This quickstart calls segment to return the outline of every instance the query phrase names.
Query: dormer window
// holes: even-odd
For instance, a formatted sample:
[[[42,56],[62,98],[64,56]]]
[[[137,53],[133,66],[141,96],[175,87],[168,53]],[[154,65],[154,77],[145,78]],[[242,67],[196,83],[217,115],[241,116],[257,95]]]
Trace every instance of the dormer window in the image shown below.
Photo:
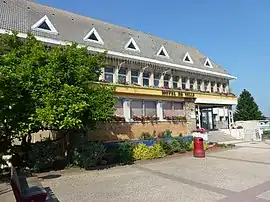
[[[131,38],[128,42],[125,47],[126,50],[130,50],[140,52],[140,50],[138,46],[133,38]]]
[[[92,28],[84,38],[84,39],[82,40],[91,42],[101,44],[103,45],[104,43],[100,36],[96,30],[95,28]]]
[[[52,34],[58,34],[57,30],[56,29],[51,22],[47,16],[46,15],[42,18],[31,27],[32,30],[46,32]]]
[[[157,56],[165,57],[169,58],[169,56],[165,48],[164,47],[163,45],[159,50],[157,54]]]
[[[213,68],[211,61],[210,62],[209,58],[206,58],[204,65],[206,67]]]
[[[183,63],[184,62],[188,63],[193,64],[193,61],[188,52],[187,52],[184,57],[183,59]]]

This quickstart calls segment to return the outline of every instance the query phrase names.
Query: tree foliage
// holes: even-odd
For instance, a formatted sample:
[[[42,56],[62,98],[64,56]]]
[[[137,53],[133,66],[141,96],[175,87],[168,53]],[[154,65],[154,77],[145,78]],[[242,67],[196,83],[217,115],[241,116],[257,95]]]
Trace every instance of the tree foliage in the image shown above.
[[[14,35],[0,35],[0,123],[1,141],[3,145],[11,141],[15,138],[21,138],[39,130],[46,129],[85,130],[94,126],[100,121],[106,121],[113,115],[115,102],[114,93],[114,88],[95,83],[97,82],[101,73],[101,69],[105,64],[105,54],[90,55],[86,48],[77,48],[76,43],[69,46],[49,46],[36,40],[34,36],[30,35],[23,40]]]
[[[263,118],[263,115],[255,101],[250,92],[245,89],[244,89],[240,95],[238,99],[238,103],[236,107],[236,111],[234,115],[234,117],[235,121],[239,121],[254,120],[259,120]]]

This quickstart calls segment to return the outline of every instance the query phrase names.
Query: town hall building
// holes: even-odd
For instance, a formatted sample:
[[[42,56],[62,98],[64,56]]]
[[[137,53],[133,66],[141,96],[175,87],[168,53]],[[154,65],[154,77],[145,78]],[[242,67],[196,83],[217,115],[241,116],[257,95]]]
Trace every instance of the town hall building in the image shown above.
[[[115,95],[118,99],[115,108],[115,122],[107,123],[99,128],[95,138],[100,139],[138,138],[142,132],[159,133],[167,129],[176,134],[188,135],[193,129],[200,128],[211,130],[231,127],[232,119],[232,106],[237,104],[237,97],[230,92],[230,80],[237,79],[219,65],[206,55],[202,53],[196,48],[160,38],[156,36],[76,14],[55,8],[49,7],[25,0],[6,0],[0,2],[0,34],[7,34],[14,30],[18,32],[19,37],[26,38],[29,31],[39,40],[50,45],[68,45],[75,41],[81,47],[87,47],[90,53],[102,53],[107,50],[106,65],[100,78],[100,84],[105,85],[112,85],[116,87]]]

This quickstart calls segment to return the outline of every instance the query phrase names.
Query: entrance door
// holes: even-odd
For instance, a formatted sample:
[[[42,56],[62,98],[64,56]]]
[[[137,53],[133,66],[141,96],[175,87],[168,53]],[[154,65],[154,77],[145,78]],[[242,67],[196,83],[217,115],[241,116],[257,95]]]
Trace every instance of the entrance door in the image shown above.
[[[214,126],[213,119],[213,113],[211,108],[209,109],[201,109],[201,127],[208,130],[213,130],[213,124]]]

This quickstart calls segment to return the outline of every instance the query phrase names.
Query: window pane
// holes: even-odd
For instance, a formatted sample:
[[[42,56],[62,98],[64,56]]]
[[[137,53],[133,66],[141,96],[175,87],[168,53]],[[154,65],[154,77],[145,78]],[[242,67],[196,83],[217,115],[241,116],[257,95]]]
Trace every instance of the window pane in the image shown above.
[[[182,89],[186,89],[186,83],[183,83],[182,81]]]
[[[194,89],[194,80],[192,78],[190,81],[190,89]]]
[[[179,80],[179,76],[173,76],[173,80],[174,82],[178,82]]]
[[[138,83],[138,77],[131,77],[131,82],[134,83]]]
[[[166,101],[168,102],[164,102],[163,105],[163,113],[165,117],[168,116],[168,117],[172,117],[173,116],[172,103],[173,102]]]
[[[105,67],[105,72],[108,73],[113,73],[113,68],[111,67]]]
[[[143,86],[147,86],[148,88],[149,84],[149,79],[147,78],[143,78]]]
[[[169,82],[168,81],[164,81],[164,87],[169,87]]]
[[[205,81],[204,84],[205,91],[209,90],[208,89],[208,81]]]
[[[173,82],[173,88],[176,89],[178,88],[178,83],[177,82]]]
[[[168,81],[170,78],[170,76],[169,75],[165,75],[164,77],[165,78],[163,79]]]
[[[116,110],[115,113],[116,116],[124,116],[123,108],[123,104],[122,101],[118,100],[116,104],[115,105]]]
[[[156,79],[154,81],[154,87],[158,87],[159,85],[159,81],[160,80]]]
[[[138,71],[136,70],[131,70],[131,76],[138,76]]]
[[[148,72],[144,72],[143,75],[143,77],[149,78],[150,77],[150,73]]]
[[[174,116],[184,116],[183,103],[181,102],[175,102],[173,103],[174,107]]]
[[[144,104],[145,114],[143,115],[148,116],[156,116],[157,112],[156,114],[156,101],[144,101]]]
[[[160,76],[162,75],[158,74],[154,74],[154,79],[160,80]]]
[[[132,117],[135,116],[143,116],[143,105],[142,100],[132,100],[130,105],[131,109]]]
[[[107,73],[105,73],[105,80],[108,82],[113,82],[113,74]]]
[[[118,75],[118,82],[126,82],[126,76],[120,75]]]
[[[186,78],[182,78],[182,89],[186,89]]]
[[[118,73],[119,74],[126,75],[127,71],[127,69],[125,68],[121,68]]]

